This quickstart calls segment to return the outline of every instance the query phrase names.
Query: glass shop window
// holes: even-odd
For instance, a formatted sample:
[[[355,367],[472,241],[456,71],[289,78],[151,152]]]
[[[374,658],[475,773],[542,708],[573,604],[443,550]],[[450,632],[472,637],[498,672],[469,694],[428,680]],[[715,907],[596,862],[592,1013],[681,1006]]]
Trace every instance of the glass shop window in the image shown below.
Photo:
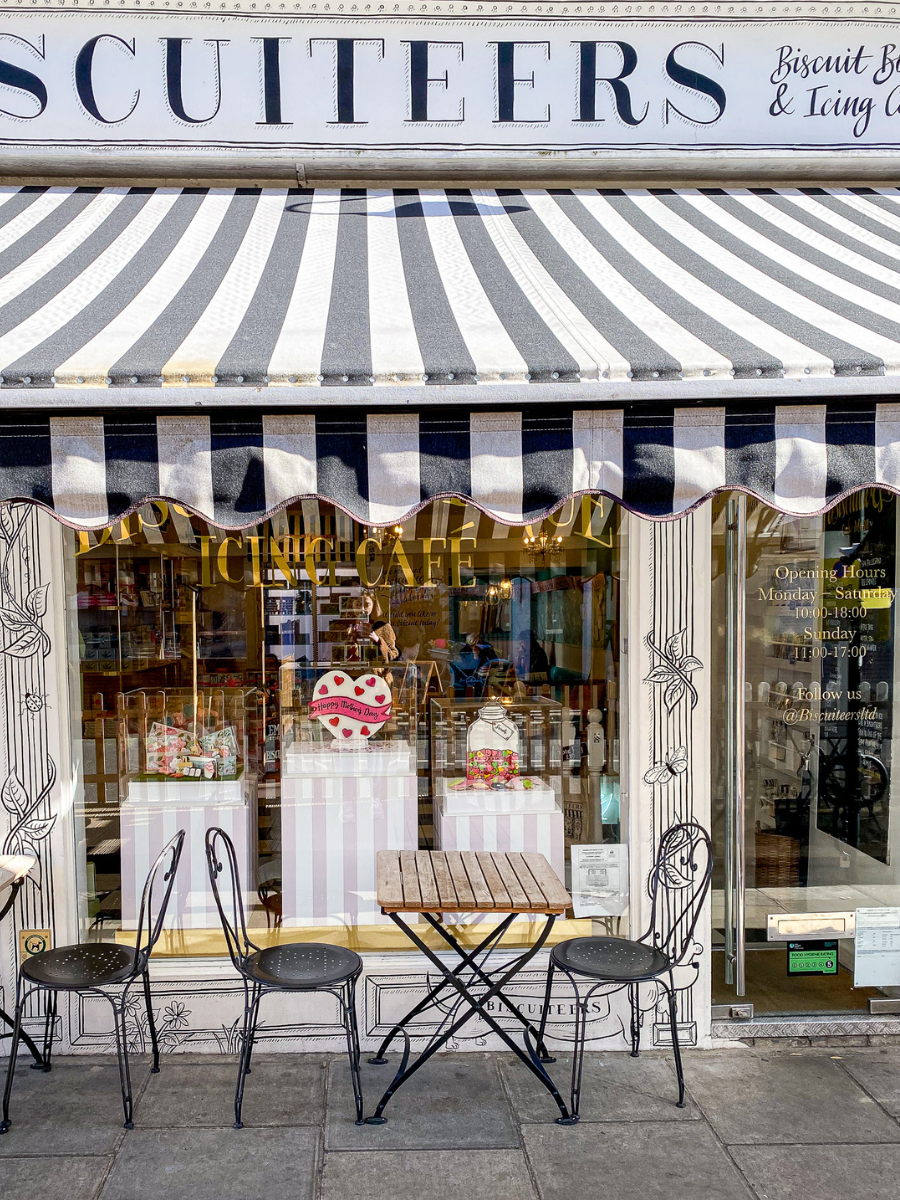
[[[900,937],[900,772],[894,761],[900,735],[896,604],[900,526],[895,495],[868,488],[840,502],[823,516],[784,516],[754,500],[747,501],[746,641],[745,828],[730,831],[722,799],[715,810],[714,930],[721,945],[727,933],[729,888],[727,866],[735,838],[742,841],[746,878],[747,997],[763,1012],[865,1009],[884,984],[889,995],[898,994],[897,957],[874,952]],[[811,926],[809,948],[836,947],[828,977],[818,978],[785,971],[785,941],[772,941],[770,927],[792,913],[841,914],[856,914],[856,938],[822,934]],[[725,578],[726,500],[715,501],[713,615],[725,653]],[[714,795],[725,796],[725,737],[714,741]],[[727,965],[723,954],[713,956],[714,1003],[726,999]],[[718,681],[720,703],[726,707],[724,667]],[[870,971],[860,953],[873,947]]]
[[[401,527],[365,527],[332,506],[305,501],[256,529],[220,530],[173,504],[156,502],[99,533],[66,532],[72,684],[80,738],[82,838],[80,864],[85,935],[126,939],[135,926],[142,882],[153,857],[179,826],[188,831],[166,949],[175,954],[222,953],[217,916],[207,881],[202,835],[211,824],[224,827],[236,845],[257,942],[325,937],[362,949],[395,946],[396,935],[375,901],[375,857],[378,849],[538,850],[571,883],[572,848],[622,843],[619,786],[620,510],[605,500],[577,499],[540,525],[504,526],[461,502],[437,501]],[[624,868],[610,868],[600,853],[576,868],[581,907],[606,916],[612,930],[623,911]]]

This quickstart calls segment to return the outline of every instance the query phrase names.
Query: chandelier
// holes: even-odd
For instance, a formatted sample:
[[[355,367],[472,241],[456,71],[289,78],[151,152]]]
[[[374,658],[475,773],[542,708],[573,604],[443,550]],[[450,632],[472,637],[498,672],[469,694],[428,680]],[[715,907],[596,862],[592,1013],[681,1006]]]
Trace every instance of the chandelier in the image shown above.
[[[493,584],[489,585],[486,595],[489,602],[497,602],[509,599],[512,593],[512,583],[510,579],[504,577],[499,584]]]
[[[392,527],[369,527],[368,532],[368,538],[378,543],[382,550],[394,544],[403,534],[403,527],[399,524]]]
[[[563,537],[559,535],[552,537],[542,530],[538,535],[525,535],[523,541],[523,549],[534,561],[544,563],[551,557],[561,553],[563,549]]]

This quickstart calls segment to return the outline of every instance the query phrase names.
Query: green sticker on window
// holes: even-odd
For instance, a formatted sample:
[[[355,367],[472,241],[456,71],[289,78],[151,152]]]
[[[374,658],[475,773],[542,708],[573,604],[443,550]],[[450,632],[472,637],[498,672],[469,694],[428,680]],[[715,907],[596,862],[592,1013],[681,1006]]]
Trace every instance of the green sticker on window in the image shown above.
[[[787,943],[787,975],[836,975],[838,971],[838,941],[807,941]]]

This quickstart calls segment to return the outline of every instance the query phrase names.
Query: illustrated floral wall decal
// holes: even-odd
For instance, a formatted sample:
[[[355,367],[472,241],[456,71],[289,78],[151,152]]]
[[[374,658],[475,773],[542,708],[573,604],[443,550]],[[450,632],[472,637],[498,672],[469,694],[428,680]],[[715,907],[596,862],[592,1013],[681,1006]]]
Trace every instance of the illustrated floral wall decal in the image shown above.
[[[665,649],[661,649],[654,643],[655,633],[645,636],[645,644],[658,661],[644,681],[664,688],[664,702],[668,711],[672,711],[687,693],[690,698],[691,710],[698,704],[698,694],[689,677],[692,672],[703,667],[698,657],[684,653],[687,628],[682,628],[665,640]]]

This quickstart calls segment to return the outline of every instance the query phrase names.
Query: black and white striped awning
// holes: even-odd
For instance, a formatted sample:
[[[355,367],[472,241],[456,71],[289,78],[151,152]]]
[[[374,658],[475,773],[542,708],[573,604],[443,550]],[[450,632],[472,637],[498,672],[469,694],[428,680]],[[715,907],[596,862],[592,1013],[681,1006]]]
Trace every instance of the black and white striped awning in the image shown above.
[[[580,383],[586,403],[646,382],[814,380],[871,376],[900,379],[900,192],[894,189],[575,190],[293,190],[32,187],[0,190],[0,373],[3,389],[178,387],[354,390],[400,386],[454,390],[476,383],[489,404],[491,387]]]
[[[659,519],[683,513],[718,491],[739,488],[783,511],[802,514],[822,511],[861,486],[882,486],[900,494],[900,403],[832,402],[808,405],[578,409],[560,405],[513,411],[430,410],[363,414],[359,409],[198,414],[0,415],[0,499],[38,501],[70,525],[95,529],[155,498],[173,501],[219,525],[232,528],[254,524],[292,502],[317,498],[332,501],[364,524],[399,522],[437,497],[460,497],[505,524],[532,522],[579,494],[605,494],[640,514]]]
[[[437,496],[460,496],[506,523],[533,521],[574,494],[603,493],[650,517],[671,517],[723,488],[742,488],[785,512],[819,512],[859,486],[900,487],[900,407],[876,400],[900,391],[900,193],[897,189],[340,191],[119,188],[0,188],[0,499],[34,499],[73,525],[97,528],[153,498],[173,500],[225,527],[248,526],[293,500],[321,496],[369,524],[399,520]]]

